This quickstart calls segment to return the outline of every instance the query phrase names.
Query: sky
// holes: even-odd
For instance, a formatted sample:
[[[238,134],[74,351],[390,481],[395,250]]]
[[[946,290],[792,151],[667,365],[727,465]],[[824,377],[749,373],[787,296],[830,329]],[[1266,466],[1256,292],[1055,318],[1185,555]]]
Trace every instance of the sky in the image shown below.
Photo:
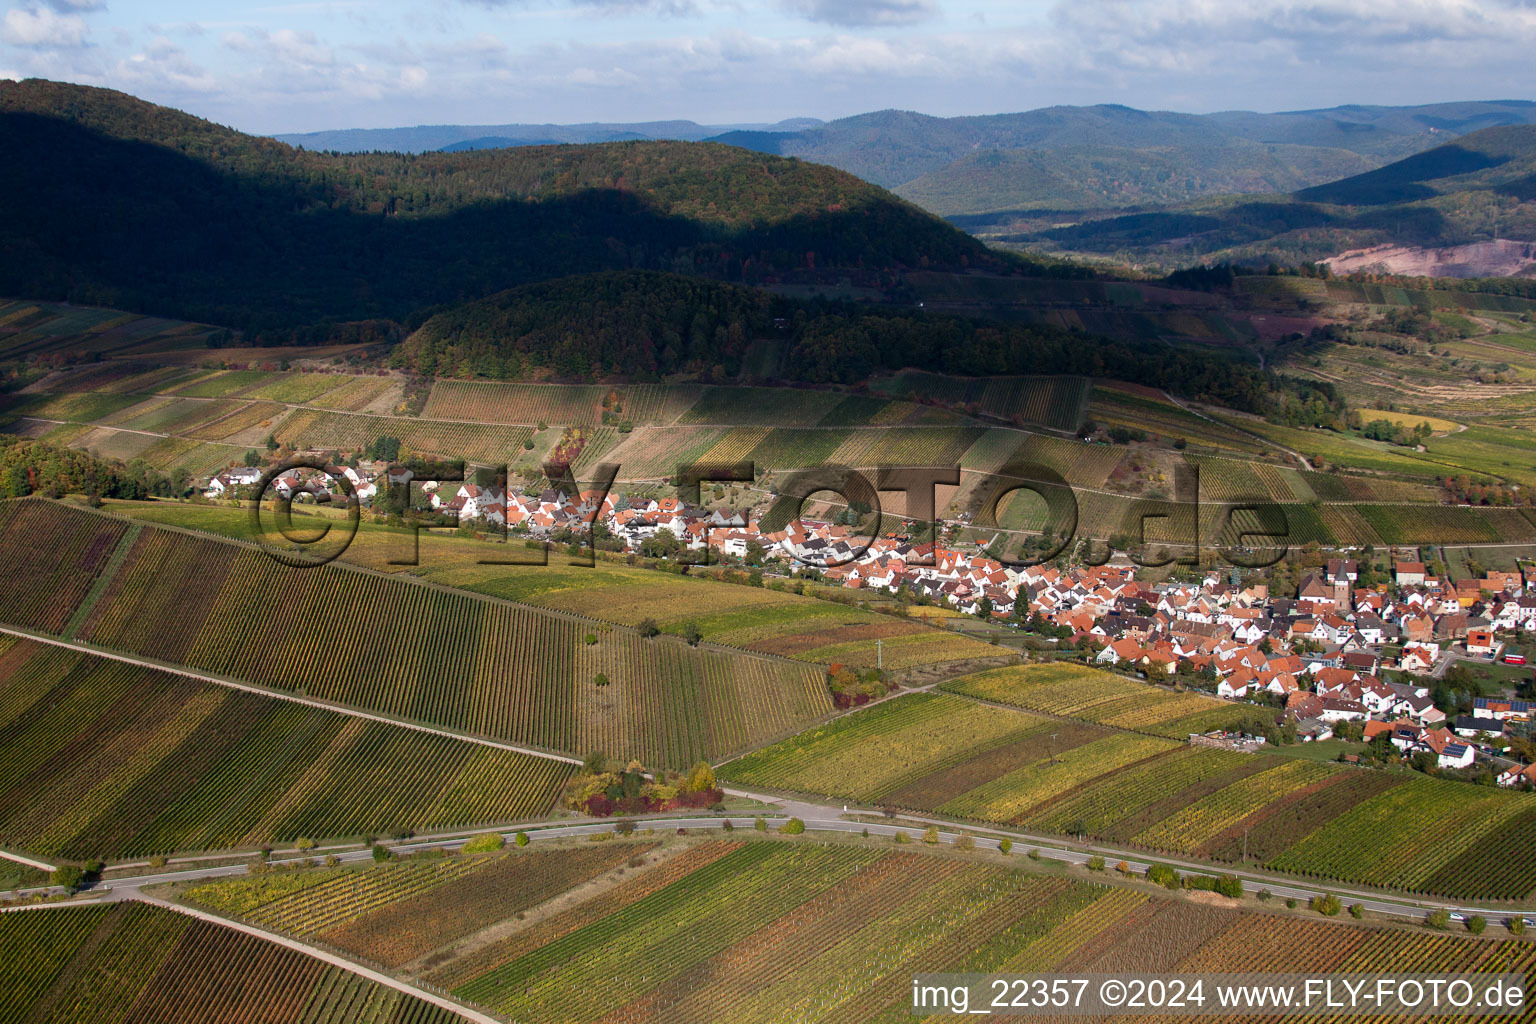
[[[892,107],[945,116],[1017,111],[1058,104],[1120,103],[1140,108],[1204,112],[1226,109],[1289,110],[1359,103],[1399,105],[1462,99],[1536,99],[1536,0],[647,0],[303,0],[265,3],[104,0],[10,0],[0,21],[0,78],[41,77],[115,88],[253,133],[428,124],[558,123],[686,119],[708,124],[765,123],[791,117],[833,118]]]

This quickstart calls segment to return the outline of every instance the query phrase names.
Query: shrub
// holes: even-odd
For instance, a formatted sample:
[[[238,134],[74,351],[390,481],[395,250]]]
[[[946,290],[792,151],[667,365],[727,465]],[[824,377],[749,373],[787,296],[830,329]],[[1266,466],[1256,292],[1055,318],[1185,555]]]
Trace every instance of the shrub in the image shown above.
[[[924,843],[929,844],[937,844],[939,841],[939,834],[936,826],[930,826],[924,832],[922,838]]]
[[[1028,851],[1027,856],[1030,860],[1037,861],[1041,859],[1040,851],[1036,848],[1032,848]]]
[[[893,841],[898,844],[905,844],[911,841],[910,837],[906,832],[897,830],[893,835]]]
[[[1424,922],[1427,927],[1434,929],[1444,929],[1448,926],[1450,918],[1450,912],[1442,908],[1432,911],[1426,915]]]
[[[593,680],[594,685],[598,687],[604,687],[608,686],[610,682],[606,674],[600,672],[596,674]]]
[[[84,872],[80,867],[73,865],[60,865],[52,870],[49,878],[50,884],[63,888],[68,892],[72,893],[79,889],[84,879]]]
[[[1261,889],[1256,895],[1257,899],[1262,902],[1267,902],[1273,898],[1273,894],[1267,889]]]
[[[804,822],[801,819],[792,817],[777,829],[781,834],[792,835],[802,834],[805,830]]]
[[[754,820],[753,828],[760,832],[767,832],[767,824],[765,820],[762,816],[757,816]]]
[[[463,852],[467,854],[473,854],[494,852],[503,849],[505,845],[505,838],[499,833],[492,832],[475,836],[464,845]]]
[[[730,819],[726,819],[723,823],[722,827],[724,831],[731,832],[735,830],[735,825]]]
[[[963,834],[956,839],[954,845],[957,850],[973,850],[975,846],[974,838],[967,834]]]
[[[529,843],[529,838],[525,832],[520,831],[515,834],[514,841],[518,847],[526,847]]]
[[[637,630],[643,637],[652,638],[660,634],[660,628],[654,619],[646,618],[641,621],[637,626]]]
[[[1216,878],[1213,890],[1224,896],[1235,899],[1240,899],[1244,892],[1242,883],[1235,875],[1225,874]]]
[[[392,854],[386,847],[376,844],[372,847],[372,857],[374,861],[382,863],[391,859]]]
[[[1341,902],[1335,894],[1320,894],[1312,898],[1309,905],[1315,911],[1325,916],[1336,916],[1341,908]]]
[[[1348,909],[1351,916],[1356,920],[1363,918],[1364,909],[1363,905],[1357,902],[1350,905]]]
[[[149,858],[148,863],[150,868],[158,870],[165,868],[168,862],[164,855],[154,855]]]
[[[716,789],[716,778],[712,768],[707,762],[700,760],[694,764],[690,770],[684,785],[685,790],[692,793],[712,791]]]
[[[1286,907],[1289,909],[1295,909],[1297,905],[1296,899],[1292,897],[1288,897],[1286,900]]]
[[[334,854],[328,854],[324,859],[325,867],[332,868],[339,866],[340,862],[339,857]]]
[[[1486,927],[1486,919],[1480,915],[1473,915],[1467,920],[1466,925],[1468,931],[1475,935],[1479,935],[1483,933]]]
[[[1013,845],[1010,839],[1004,838],[999,842],[998,847],[999,852],[1004,855],[1010,855]]]
[[[1115,870],[1122,875],[1130,875],[1132,871],[1128,862],[1121,860],[1116,865]]]
[[[1101,872],[1105,870],[1106,864],[1104,857],[1095,855],[1086,862],[1086,866],[1090,871]]]
[[[270,866],[266,860],[258,854],[250,858],[247,863],[247,873],[253,875],[261,875],[266,873],[270,870]]]
[[[1523,916],[1516,916],[1507,920],[1506,927],[1510,934],[1517,936],[1522,936],[1526,930],[1525,920]]]
[[[597,635],[593,633],[589,633],[584,636],[584,642],[588,645],[595,645],[598,641]]]
[[[631,820],[626,820],[619,821],[615,826],[615,832],[621,835],[626,836],[632,835],[636,829],[635,823]]]
[[[692,646],[696,646],[703,640],[703,635],[699,626],[693,622],[688,622],[684,628],[684,636],[688,644]]]
[[[1147,880],[1170,889],[1177,889],[1181,887],[1182,880],[1178,872],[1166,864],[1153,864],[1148,867],[1146,874]]]

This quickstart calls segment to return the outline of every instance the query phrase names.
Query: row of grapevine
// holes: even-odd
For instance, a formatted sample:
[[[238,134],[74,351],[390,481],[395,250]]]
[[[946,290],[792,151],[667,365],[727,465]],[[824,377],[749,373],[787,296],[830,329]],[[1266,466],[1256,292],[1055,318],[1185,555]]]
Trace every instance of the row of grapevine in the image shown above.
[[[423,415],[427,418],[449,420],[466,420],[490,424],[587,424],[601,422],[601,403],[609,388],[591,385],[556,385],[440,380],[433,384]]]
[[[1045,665],[989,671],[943,684],[957,702],[938,711],[939,695],[910,695],[776,744],[722,767],[722,776],[742,784],[812,793],[1068,834],[1084,834],[1158,850],[1235,862],[1245,852],[1254,862],[1299,875],[1394,887],[1460,898],[1520,898],[1536,888],[1536,798],[1498,789],[1469,791],[1463,784],[1308,761],[1178,746],[1174,740],[1198,729],[1227,724],[1244,709],[1198,698],[1215,710],[1190,712],[1190,696],[1173,694],[1078,666]],[[966,701],[959,695],[1085,720],[1082,726],[1056,720],[1043,729],[1035,716],[1018,713],[1016,726],[977,719],[977,708],[1007,717],[1016,713]]]
[[[307,449],[362,449],[381,436],[396,436],[410,452],[492,465],[513,463],[524,455],[523,443],[533,436],[530,427],[385,417],[301,408],[285,420],[276,429],[276,440]]]
[[[0,692],[6,711],[0,729],[0,841],[19,848],[74,859],[162,854],[182,850],[252,847],[273,840],[366,834],[403,829],[442,829],[518,820],[545,814],[570,775],[569,766],[549,760],[357,718],[26,641],[11,650],[0,666]]]
[[[597,643],[584,642],[594,623],[336,566],[307,570],[287,568],[252,548],[151,528],[144,530],[82,620],[77,636],[98,644],[471,733],[583,756],[594,749],[664,768],[724,756],[788,732],[829,712],[831,704],[816,668],[778,659],[728,654],[642,637],[629,630],[603,629]],[[121,521],[28,500],[0,506],[0,578],[9,584],[0,600],[0,620],[60,633],[123,537]],[[732,594],[767,593],[731,587]]]
[[[7,581],[0,593],[0,622],[56,633],[62,631],[80,601],[85,598],[97,576],[110,561],[127,528],[125,523],[38,501],[11,501],[0,503],[0,579]]]
[[[403,992],[380,985],[299,952],[169,910],[134,902],[107,906],[0,913],[0,1019],[139,1024],[169,1021],[203,1024],[452,1024],[461,1017]]]

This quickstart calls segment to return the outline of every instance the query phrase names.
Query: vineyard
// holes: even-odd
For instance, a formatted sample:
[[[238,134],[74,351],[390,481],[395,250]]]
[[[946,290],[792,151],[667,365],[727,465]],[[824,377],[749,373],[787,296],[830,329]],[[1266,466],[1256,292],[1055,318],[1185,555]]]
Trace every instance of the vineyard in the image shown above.
[[[306,404],[343,386],[354,378],[346,375],[322,373],[292,373],[274,377],[261,385],[243,391],[245,397],[290,404]]]
[[[738,783],[1061,834],[1087,836],[1173,854],[1238,861],[1247,836],[1250,861],[1295,874],[1466,899],[1520,899],[1536,887],[1536,797],[1495,789],[1469,789],[1465,784],[1275,755],[1257,755],[1188,746],[1168,737],[1217,726],[1209,711],[1189,711],[1189,700],[1214,705],[1208,698],[1167,693],[1078,666],[1031,666],[982,672],[941,686],[951,694],[910,694],[812,729],[720,767],[719,777]],[[973,703],[957,694],[1030,708],[1033,714]]]
[[[598,894],[561,903],[534,922],[513,929],[478,914],[432,955],[400,960],[424,940],[392,954],[404,971],[511,1020],[607,1021],[616,1024],[757,1024],[769,1020],[897,1021],[910,1015],[912,971],[992,973],[1162,971],[1232,972],[1273,970],[1277,960],[1308,972],[1529,972],[1536,963],[1536,948],[1526,943],[1341,924],[1292,913],[1257,913],[1018,870],[992,853],[979,860],[893,850],[884,845],[676,839]],[[283,906],[326,917],[354,898],[341,879],[385,874],[370,868],[364,872],[315,870],[273,880],[270,892],[251,893],[265,883],[246,879],[211,883],[192,895],[265,920]],[[442,912],[425,909],[431,894],[383,895],[389,884],[362,898],[370,907],[351,922],[406,920],[405,907],[423,907],[407,927],[433,933]],[[589,863],[574,871],[547,860],[551,886],[578,883],[603,855],[586,853]],[[450,862],[385,866],[401,877],[467,870]],[[468,888],[470,874],[461,873],[435,890]],[[301,923],[308,935],[343,935],[352,923],[323,932]]]
[[[918,665],[994,657],[1007,653],[988,644],[912,620],[883,615],[774,590],[744,587],[601,563],[596,568],[528,567],[452,567],[429,573],[433,581],[512,600],[632,626],[650,618],[665,632],[681,634],[692,624],[711,643],[810,662],[838,662],[859,667],[874,666],[881,642],[885,667],[899,669]]]
[[[678,420],[678,424],[809,427],[815,426],[842,401],[843,395],[833,392],[788,388],[759,388],[707,387],[696,401]]]
[[[173,911],[140,903],[126,902],[109,905],[0,914],[0,1019],[154,1024],[173,1020],[181,1024],[453,1024],[462,1020],[458,1015],[299,952]]]
[[[1132,681],[1102,670],[1066,663],[1049,663],[999,669],[968,676],[942,684],[943,690],[1048,714],[1179,739],[1239,721],[1253,714],[1253,708],[1192,693],[1179,693]]]
[[[470,461],[490,465],[506,465],[516,462],[523,454],[523,443],[533,435],[528,427],[440,422],[301,409],[286,419],[276,431],[277,441],[307,449],[362,449],[381,436],[399,437],[408,452]]]
[[[189,850],[250,848],[266,842],[434,828],[446,829],[525,819],[546,814],[571,772],[566,764],[323,710],[28,641],[19,641],[0,658],[0,693],[6,713],[0,728],[0,843],[48,856],[122,858]]]
[[[657,844],[646,842],[613,842],[601,846],[551,852],[525,852],[417,859],[375,865],[209,882],[185,891],[182,898],[216,912],[239,917],[265,928],[323,943],[394,969],[526,910],[650,852]]]
[[[890,378],[870,381],[871,390],[895,398],[921,400],[981,413],[1007,420],[1031,423],[1066,431],[1075,431],[1081,426],[1087,409],[1091,385],[1086,377],[1018,377],[960,378],[916,371],[907,371]]]
[[[274,421],[286,412],[286,406],[276,402],[263,401],[251,403],[216,419],[210,420],[194,428],[183,430],[188,437],[205,440],[220,440],[231,437],[255,426],[270,427]]]
[[[832,709],[820,671],[796,662],[696,648],[668,639],[646,640],[629,629],[602,629],[596,644],[584,640],[594,623],[337,566],[289,569],[256,549],[146,528],[114,574],[92,593],[77,635],[93,643],[469,733],[583,756],[594,749],[659,767],[684,767],[701,758],[719,758],[799,728]],[[122,533],[121,522],[26,500],[2,506],[6,591],[0,598],[0,620],[58,632],[85,598],[97,566],[105,564]]]
[[[813,791],[836,787],[826,795],[872,803],[924,777],[944,772],[977,753],[1011,745],[1028,746],[1049,723],[1042,719],[982,705],[941,694],[921,693],[896,701],[884,703],[745,756],[722,769],[722,774],[741,785],[782,790]]]
[[[343,377],[344,383],[337,387],[313,398],[307,403],[323,409],[357,412],[366,408],[397,385],[392,377]]]
[[[608,389],[600,386],[575,386],[440,380],[434,383],[422,416],[433,419],[466,420],[490,424],[539,424],[584,425],[601,423],[601,402]]]
[[[120,356],[138,352],[153,352],[202,347],[215,328],[204,325],[88,307],[0,300],[0,356],[9,359],[59,352],[78,357],[83,355]]]

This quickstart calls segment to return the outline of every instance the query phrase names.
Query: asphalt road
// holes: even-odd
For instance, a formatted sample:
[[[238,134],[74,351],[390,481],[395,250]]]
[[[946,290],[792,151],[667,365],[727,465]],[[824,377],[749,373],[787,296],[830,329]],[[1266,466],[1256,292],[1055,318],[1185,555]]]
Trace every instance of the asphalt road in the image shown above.
[[[734,794],[777,804],[771,816],[775,824],[792,816],[802,819],[808,832],[831,832],[888,838],[901,831],[917,842],[927,827],[937,827],[941,843],[951,844],[962,835],[969,835],[978,849],[996,850],[1005,837],[1013,843],[1011,855],[1026,857],[1033,849],[1043,858],[1080,866],[1100,855],[1111,868],[1123,860],[1133,873],[1143,874],[1151,863],[1167,864],[1185,873],[1218,874],[1208,865],[1168,858],[1147,859],[1146,855],[1095,845],[1062,845],[1058,840],[982,828],[957,829],[953,824],[915,816],[903,816],[882,821],[846,820],[839,808],[740,792]],[[1468,916],[1480,914],[1496,922],[1511,912],[1432,901],[1426,902],[1339,887],[1297,884],[1242,870],[1232,870],[1249,894],[1267,891],[1278,899],[1294,898],[1303,904],[1318,894],[1334,894],[1345,904],[1358,903],[1371,912],[1414,920],[1422,919],[1430,910],[1442,908]],[[103,901],[144,899],[143,888],[174,882],[187,882],[245,875],[248,869],[245,863],[174,870],[104,881],[95,887]],[[639,829],[723,829],[728,820],[738,829],[751,829],[752,813],[699,816],[661,816],[630,819]],[[615,830],[613,820],[591,820],[521,828],[532,844],[551,839],[583,836]],[[424,837],[386,845],[402,854],[463,846],[472,833],[438,837]],[[361,863],[372,859],[371,850],[358,849],[335,853],[341,863]],[[325,851],[281,854],[270,859],[273,865],[291,864],[320,855]],[[503,833],[510,843],[518,830]],[[49,890],[41,889],[22,890],[23,894]]]

